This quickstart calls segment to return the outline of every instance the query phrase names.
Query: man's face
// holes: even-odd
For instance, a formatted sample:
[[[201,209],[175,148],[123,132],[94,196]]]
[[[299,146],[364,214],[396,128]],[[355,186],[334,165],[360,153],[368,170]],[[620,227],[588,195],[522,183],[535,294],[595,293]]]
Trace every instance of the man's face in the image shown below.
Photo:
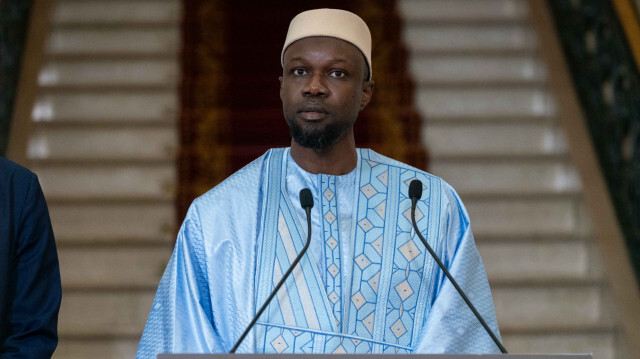
[[[352,130],[359,111],[369,103],[373,90],[373,81],[364,81],[368,72],[364,57],[356,47],[345,41],[329,37],[310,37],[296,41],[288,47],[284,55],[283,75],[280,79],[280,95],[283,105],[284,116],[290,128],[291,136],[299,145],[316,150],[322,150],[336,143]]]

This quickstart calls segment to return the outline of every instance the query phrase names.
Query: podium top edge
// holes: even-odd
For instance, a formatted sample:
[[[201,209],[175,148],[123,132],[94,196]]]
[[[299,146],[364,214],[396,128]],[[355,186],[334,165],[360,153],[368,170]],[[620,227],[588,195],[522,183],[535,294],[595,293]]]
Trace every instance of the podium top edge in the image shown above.
[[[159,354],[156,359],[257,359],[326,359],[338,357],[345,359],[439,359],[593,359],[592,354]]]

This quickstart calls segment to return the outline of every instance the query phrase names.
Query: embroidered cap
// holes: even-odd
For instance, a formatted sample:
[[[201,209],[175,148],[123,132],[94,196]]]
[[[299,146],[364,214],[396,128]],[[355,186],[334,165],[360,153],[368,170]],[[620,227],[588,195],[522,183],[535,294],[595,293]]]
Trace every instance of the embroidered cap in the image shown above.
[[[369,28],[361,18],[355,14],[344,10],[334,9],[316,9],[303,12],[294,17],[290,24],[281,55],[281,63],[284,67],[284,54],[287,48],[294,42],[304,38],[318,36],[334,37],[349,42],[359,49],[364,56],[368,67],[368,75],[367,80],[370,80],[372,76],[371,55],[372,42]]]

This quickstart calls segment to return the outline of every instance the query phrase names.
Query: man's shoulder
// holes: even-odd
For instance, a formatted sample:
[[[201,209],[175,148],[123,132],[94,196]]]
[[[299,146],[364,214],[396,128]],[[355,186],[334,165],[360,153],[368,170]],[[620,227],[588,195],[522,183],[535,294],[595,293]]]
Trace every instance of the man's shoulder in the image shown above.
[[[258,211],[263,186],[267,182],[265,178],[269,175],[268,168],[271,159],[277,157],[278,149],[272,149],[231,175],[192,202],[186,215],[185,221],[192,221],[203,226],[203,232],[212,233],[216,231],[214,227],[222,223],[229,223],[239,220],[245,220],[252,217],[248,214]]]
[[[28,169],[3,157],[0,157],[0,198],[8,198],[8,194],[11,193],[15,196],[21,197],[25,196],[36,177],[34,173]]]
[[[360,149],[360,153],[363,159],[373,163],[377,163],[406,170],[413,171],[429,179],[430,180],[440,181],[444,183],[444,181],[439,177],[429,173],[424,170],[415,167],[378,153],[370,149]]]
[[[440,190],[438,192],[444,195],[445,200],[450,202],[455,201],[458,195],[453,187],[443,179],[426,171],[380,154],[370,149],[361,149],[360,153],[363,159],[368,161],[398,168],[402,170],[415,172],[417,178],[421,180],[425,186],[426,185],[425,181],[429,182],[432,189],[434,185]]]
[[[261,156],[234,173],[199,197],[194,200],[194,204],[198,205],[208,203],[218,203],[223,200],[231,200],[231,201],[243,199],[259,191],[266,168],[265,167],[268,161],[278,149],[270,149]]]
[[[13,178],[16,178],[12,181],[24,182],[24,179],[30,179],[36,176],[34,173],[28,169],[14,162],[3,157],[0,157],[0,181],[3,182],[8,181]]]

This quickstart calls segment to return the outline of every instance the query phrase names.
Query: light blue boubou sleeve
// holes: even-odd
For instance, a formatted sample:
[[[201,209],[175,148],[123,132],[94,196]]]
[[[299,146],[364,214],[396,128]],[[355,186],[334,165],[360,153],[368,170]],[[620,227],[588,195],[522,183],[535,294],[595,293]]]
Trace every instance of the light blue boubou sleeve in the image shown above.
[[[225,353],[231,348],[255,313],[255,298],[251,286],[254,281],[255,265],[255,247],[259,229],[257,223],[262,211],[262,191],[265,184],[263,167],[270,157],[268,152],[228,178],[193,202],[180,229],[172,256],[161,280],[139,345],[136,359],[155,358],[158,353]],[[253,338],[251,334],[238,352],[252,351]]]
[[[177,238],[176,246],[159,285],[149,318],[139,346],[136,358],[154,358],[159,353],[207,353],[223,351],[218,334],[215,330],[212,321],[210,311],[210,295],[202,256],[204,252],[201,229],[196,209],[192,206],[189,211]]]
[[[443,214],[440,231],[441,235],[440,241],[443,245],[436,251],[443,263],[496,335],[500,339],[491,293],[483,264],[475,244],[467,211],[454,189],[443,181],[441,209]],[[438,269],[434,293],[435,299],[429,312],[418,343],[415,349],[415,353],[500,353],[499,349],[442,271]]]

